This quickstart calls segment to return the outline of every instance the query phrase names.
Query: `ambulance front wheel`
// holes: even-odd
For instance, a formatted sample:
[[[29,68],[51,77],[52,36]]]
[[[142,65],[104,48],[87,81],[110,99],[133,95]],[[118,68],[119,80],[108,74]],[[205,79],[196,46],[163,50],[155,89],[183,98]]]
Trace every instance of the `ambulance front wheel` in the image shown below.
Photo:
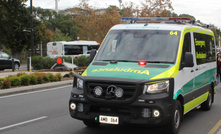
[[[165,128],[167,130],[166,133],[169,134],[178,134],[180,127],[180,125],[182,117],[181,106],[180,101],[176,100],[175,101],[175,105],[173,111],[172,118],[171,122],[166,125]]]
[[[84,120],[83,123],[88,127],[97,127],[101,124],[99,123],[93,122],[88,120]]]

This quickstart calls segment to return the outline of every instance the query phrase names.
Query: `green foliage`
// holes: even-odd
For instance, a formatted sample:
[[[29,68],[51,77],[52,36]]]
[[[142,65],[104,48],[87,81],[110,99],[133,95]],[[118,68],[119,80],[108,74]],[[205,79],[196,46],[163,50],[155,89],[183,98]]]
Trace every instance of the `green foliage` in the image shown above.
[[[16,75],[9,75],[8,77],[4,78],[0,78],[0,87],[1,89],[5,88],[16,87],[22,85],[22,86],[26,86],[30,84],[32,85],[46,83],[46,82],[61,81],[62,77],[61,73],[58,73],[54,75],[55,74],[49,73],[43,73],[35,72],[29,75],[24,73],[19,73]],[[66,75],[68,75],[69,78],[71,73]]]
[[[59,30],[57,30],[55,37],[54,35],[54,40],[52,41],[71,41],[71,39],[68,35],[68,33],[65,34],[63,33]]]
[[[19,77],[27,74],[25,73],[17,73],[18,78]]]
[[[78,59],[78,66],[82,67],[83,66],[88,66],[89,64],[89,56],[85,57],[87,56],[80,56]]]
[[[28,76],[30,76],[30,84],[32,85],[36,85],[38,82],[38,77],[36,75],[32,74]]]
[[[187,14],[180,14],[179,17],[187,17],[191,19],[192,20],[196,20],[194,16]]]
[[[0,78],[0,87],[2,87],[2,81],[6,78]]]
[[[17,0],[15,1],[1,1],[0,4],[0,9],[1,7],[0,14],[0,19],[1,17],[0,26],[0,42],[6,46],[6,47],[11,49],[12,53],[14,51],[22,51],[24,45],[29,45],[30,35],[22,31],[25,29],[29,27],[30,27],[30,16],[29,12],[25,6],[24,1],[22,0]]]
[[[62,77],[70,77],[70,74],[66,74]]]
[[[78,57],[75,57],[74,60],[74,64],[78,66],[79,66],[79,64]]]
[[[11,50],[6,48],[6,47],[3,46],[3,50],[2,51],[6,53],[11,56],[12,56]]]
[[[28,75],[24,75],[20,77],[21,81],[21,85],[26,86],[28,86],[30,83],[30,76]]]
[[[11,83],[9,79],[3,79],[1,82],[1,88],[3,89],[10,88],[11,87]]]
[[[72,63],[72,59],[69,55],[69,57],[63,56],[59,57],[58,57],[55,59],[60,58],[61,58],[65,60],[65,62],[67,62]],[[56,62],[56,61],[55,60],[55,62]]]
[[[43,78],[44,82],[45,83],[50,82],[50,79],[48,75],[44,73],[42,73]]]
[[[21,85],[21,79],[19,77],[15,76],[11,77],[10,76],[9,80],[11,84],[11,86],[12,86],[16,87]]]
[[[49,79],[51,82],[56,81],[55,76],[51,73],[47,73],[46,75]]]
[[[45,76],[43,74],[38,72],[34,72],[33,76],[34,75],[37,76],[37,84],[41,84],[44,83],[43,77]]]
[[[67,62],[72,63],[72,59],[71,57],[67,57],[63,56],[55,58],[45,57],[44,58],[41,56],[33,56],[32,59],[32,65],[34,68],[35,69],[49,69],[56,63],[56,59],[59,58],[61,58],[65,60],[65,62]]]
[[[44,57],[43,61],[42,62],[42,63],[44,67],[42,68],[46,69],[50,69],[56,62],[56,59],[55,59],[48,57]]]
[[[44,67],[43,62],[42,64],[43,58],[43,56],[34,56],[31,58],[32,64],[32,65],[34,68],[35,69],[43,69]]]
[[[58,79],[58,81],[61,81],[62,77],[61,73],[58,73],[55,75]]]
[[[70,74],[69,72],[70,76],[74,77],[74,73],[70,72]]]

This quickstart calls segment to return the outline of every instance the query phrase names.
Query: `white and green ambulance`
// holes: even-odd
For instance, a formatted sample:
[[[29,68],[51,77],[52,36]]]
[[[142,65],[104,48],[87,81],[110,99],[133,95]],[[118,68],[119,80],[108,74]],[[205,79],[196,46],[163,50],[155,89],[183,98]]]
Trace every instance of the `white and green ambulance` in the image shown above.
[[[108,33],[96,54],[96,50],[92,51],[90,57],[91,63],[82,75],[75,74],[73,82],[73,88],[71,92],[71,96],[69,102],[69,109],[71,117],[81,120],[89,127],[94,127],[103,124],[109,124],[118,125],[131,124],[144,125],[148,127],[165,127],[166,133],[173,134],[177,134],[179,130],[181,121],[184,115],[193,109],[200,107],[205,110],[210,110],[213,102],[216,91],[216,58],[215,39],[212,31],[197,24],[187,18],[164,18],[158,17],[156,18],[122,18],[122,20],[133,24],[121,24],[113,26]],[[148,23],[152,21],[158,23]]]

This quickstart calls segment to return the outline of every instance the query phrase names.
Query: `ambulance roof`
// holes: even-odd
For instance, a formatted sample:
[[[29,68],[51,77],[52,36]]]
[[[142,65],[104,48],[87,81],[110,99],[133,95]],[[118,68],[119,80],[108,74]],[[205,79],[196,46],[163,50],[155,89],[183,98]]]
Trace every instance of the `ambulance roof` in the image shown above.
[[[182,31],[184,29],[193,29],[206,31],[210,33],[212,32],[211,30],[203,28],[203,27],[196,26],[191,24],[173,24],[157,23],[148,23],[147,27],[146,25],[145,27],[144,24],[119,24],[112,27],[111,30],[126,30],[124,29],[129,30],[171,30]]]

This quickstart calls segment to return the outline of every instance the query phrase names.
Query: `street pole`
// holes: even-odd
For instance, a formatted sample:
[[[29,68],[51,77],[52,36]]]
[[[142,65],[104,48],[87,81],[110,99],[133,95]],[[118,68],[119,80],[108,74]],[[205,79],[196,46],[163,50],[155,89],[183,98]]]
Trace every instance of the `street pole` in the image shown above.
[[[33,36],[33,15],[32,4],[32,0],[30,0],[30,11],[31,15],[30,13],[31,25],[31,34],[30,32],[31,36],[30,39],[31,37],[31,56],[33,56],[33,47],[34,43]]]

